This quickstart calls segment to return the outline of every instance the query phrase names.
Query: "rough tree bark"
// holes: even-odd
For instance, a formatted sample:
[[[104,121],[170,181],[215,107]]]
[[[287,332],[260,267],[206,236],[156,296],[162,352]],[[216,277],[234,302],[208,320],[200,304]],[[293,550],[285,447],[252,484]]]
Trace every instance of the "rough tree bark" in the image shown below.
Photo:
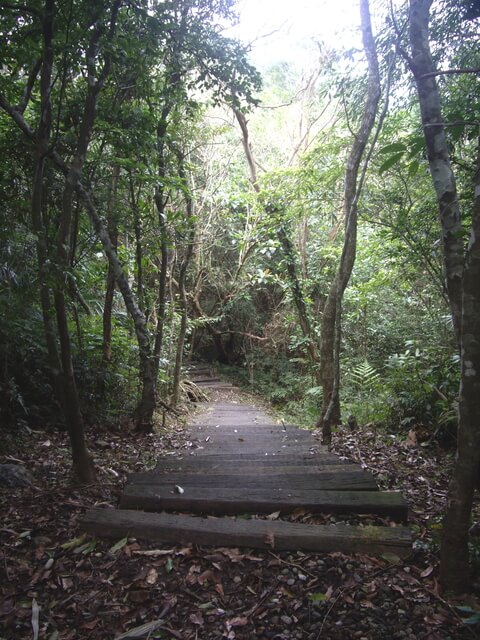
[[[106,286],[103,314],[102,320],[103,324],[103,333],[102,356],[104,370],[112,357],[112,316],[115,287],[115,278],[111,264],[109,262],[107,271]],[[118,235],[115,208],[118,182],[120,174],[120,165],[115,164],[113,168],[107,203],[107,220],[108,230],[114,250],[117,251]]]
[[[65,402],[63,390],[61,365],[57,343],[57,335],[53,319],[53,313],[51,292],[48,282],[48,269],[49,259],[47,241],[47,231],[45,227],[42,211],[45,193],[45,168],[50,142],[52,118],[51,91],[53,60],[53,24],[55,9],[54,0],[46,0],[44,10],[42,29],[43,33],[43,54],[40,66],[35,65],[33,77],[34,81],[40,70],[40,92],[41,98],[40,117],[37,129],[37,138],[35,148],[35,166],[31,200],[32,227],[36,236],[36,247],[40,293],[40,298],[46,343],[53,386],[57,402],[65,417]],[[27,106],[27,102],[23,103],[22,113]]]
[[[192,193],[189,186],[185,169],[185,160],[179,149],[176,152],[179,176],[184,185],[184,194],[186,209],[186,217],[185,221],[187,226],[184,254],[179,271],[178,283],[181,321],[178,335],[172,391],[172,399],[171,403],[173,407],[177,406],[179,398],[181,371],[188,319],[188,304],[186,286],[186,277],[188,268],[193,254],[195,238],[195,227],[194,223],[195,207]]]
[[[97,211],[95,205],[89,192],[79,180],[76,187],[77,192],[82,201],[93,228],[103,246],[106,255],[112,267],[119,290],[123,298],[127,310],[133,321],[140,353],[140,366],[142,386],[142,395],[137,408],[137,414],[140,425],[151,426],[153,413],[156,401],[155,390],[155,379],[149,332],[147,326],[146,319],[136,303],[135,298],[111,240],[109,233]],[[30,140],[36,143],[36,134],[24,118],[22,113],[8,102],[4,95],[0,92],[0,106],[12,119],[26,136]],[[68,172],[68,166],[58,152],[51,150],[48,157],[53,163],[65,176]]]
[[[456,460],[448,492],[446,513],[443,525],[440,571],[441,582],[446,590],[460,592],[467,590],[470,582],[469,569],[468,536],[474,490],[478,485],[480,466],[480,207],[480,140],[475,179],[475,198],[472,213],[470,240],[465,254],[463,245],[459,201],[442,118],[441,100],[435,76],[436,72],[430,49],[429,28],[431,0],[411,0],[409,21],[411,56],[408,60],[416,82],[430,170],[437,199],[441,229],[446,286],[454,325],[459,343],[461,360],[461,381],[459,395],[459,417]]]
[[[308,309],[306,304],[297,270],[294,251],[291,240],[283,226],[280,226],[277,232],[277,236],[280,242],[285,256],[288,274],[290,282],[290,288],[292,292],[294,303],[297,310],[298,317],[303,336],[306,341],[306,345],[315,380],[319,385],[321,381],[319,363],[319,356],[317,347],[317,343],[313,335],[312,325]]]
[[[344,186],[344,200],[343,211],[345,222],[345,232],[343,248],[339,265],[328,294],[322,316],[320,350],[321,376],[323,395],[323,405],[317,426],[322,429],[322,443],[329,445],[331,440],[331,428],[340,422],[339,383],[339,353],[341,341],[341,318],[343,295],[349,281],[355,261],[356,254],[358,216],[358,202],[361,190],[358,178],[361,164],[369,138],[374,126],[381,94],[380,76],[375,42],[372,32],[369,4],[368,0],[360,0],[360,6],[362,39],[368,65],[368,79],[367,96],[359,129],[356,134],[348,158]]]
[[[158,173],[158,183],[155,190],[155,201],[158,217],[160,248],[160,259],[158,279],[158,292],[156,310],[157,323],[155,335],[155,340],[153,353],[154,359],[155,379],[158,379],[159,366],[163,342],[165,319],[167,286],[168,266],[168,232],[166,218],[167,190],[165,184],[167,172],[166,161],[166,136],[168,125],[168,119],[172,106],[169,102],[163,108],[157,127],[157,151]]]

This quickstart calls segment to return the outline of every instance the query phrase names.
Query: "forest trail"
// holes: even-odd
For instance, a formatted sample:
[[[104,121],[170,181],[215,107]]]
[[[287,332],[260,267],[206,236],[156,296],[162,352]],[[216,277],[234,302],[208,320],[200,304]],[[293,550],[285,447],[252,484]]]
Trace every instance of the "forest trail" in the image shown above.
[[[403,526],[353,526],[349,524],[321,525],[296,522],[298,514],[374,514],[402,522],[407,518],[408,506],[399,492],[380,491],[371,473],[332,454],[309,431],[277,421],[262,408],[241,401],[234,387],[207,370],[197,371],[189,375],[201,389],[209,389],[212,397],[185,429],[187,448],[160,458],[153,470],[130,474],[117,510],[93,509],[87,512],[83,525],[86,530],[97,535],[112,537],[131,535],[141,539],[172,542],[287,550],[359,552],[377,554],[392,553],[404,558],[411,551],[411,533]],[[289,515],[293,521],[280,519]]]

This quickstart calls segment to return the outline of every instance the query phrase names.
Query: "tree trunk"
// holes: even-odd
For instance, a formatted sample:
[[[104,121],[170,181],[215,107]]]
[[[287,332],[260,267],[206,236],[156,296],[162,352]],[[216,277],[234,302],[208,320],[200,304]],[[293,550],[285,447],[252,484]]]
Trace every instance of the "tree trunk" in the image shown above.
[[[115,276],[111,265],[109,262],[107,271],[105,296],[103,314],[103,335],[102,354],[104,373],[107,365],[111,360],[112,356],[112,316],[115,287]],[[117,251],[118,236],[115,209],[117,189],[120,172],[120,165],[115,164],[113,169],[107,204],[107,222],[112,245],[115,251]]]
[[[137,286],[137,295],[138,305],[141,311],[145,314],[144,286],[143,267],[143,256],[142,233],[142,221],[138,205],[138,197],[136,197],[135,192],[132,174],[129,171],[129,181],[130,203],[134,221],[135,241],[136,276]]]
[[[480,146],[474,190],[475,195],[470,240],[466,255],[463,251],[459,202],[443,122],[440,96],[434,74],[436,70],[431,55],[429,39],[429,19],[431,0],[411,0],[410,13],[410,41],[412,57],[409,62],[415,78],[419,100],[430,171],[437,199],[442,233],[444,264],[447,291],[461,355],[461,381],[459,395],[459,418],[456,461],[448,492],[446,513],[443,525],[440,570],[440,581],[447,591],[464,592],[470,585],[468,543],[468,534],[474,490],[478,485],[480,466],[480,222]]]
[[[184,165],[184,159],[181,153],[177,152],[179,175],[184,185],[185,191],[186,215],[186,224],[188,225],[187,238],[187,243],[185,249],[185,253],[180,267],[178,283],[179,290],[180,312],[181,319],[177,343],[175,363],[172,392],[172,406],[176,407],[179,400],[179,395],[182,363],[188,319],[188,307],[186,287],[186,280],[187,270],[193,254],[195,237],[194,214],[194,203],[192,193],[187,182],[187,178]]]
[[[164,208],[165,208],[163,189],[157,188],[155,195],[155,200],[158,214],[160,235],[160,265],[158,277],[158,293],[156,310],[157,322],[153,355],[154,361],[155,379],[158,379],[159,366],[162,349],[165,321],[168,266],[168,244],[166,220]]]
[[[54,393],[60,409],[65,417],[65,403],[61,372],[61,364],[57,344],[57,336],[53,318],[54,312],[52,308],[51,292],[48,284],[49,276],[47,272],[49,261],[47,241],[47,233],[42,214],[42,209],[45,196],[45,166],[50,140],[52,115],[51,98],[51,85],[53,58],[53,23],[55,8],[53,0],[46,0],[42,27],[43,31],[43,53],[40,82],[41,104],[40,118],[37,130],[35,157],[35,170],[32,189],[31,204],[32,225],[36,238],[36,247],[40,293],[40,299],[45,337]]]
[[[294,252],[292,244],[283,226],[279,226],[277,235],[283,250],[285,257],[290,284],[290,288],[292,292],[294,303],[297,310],[298,317],[303,336],[306,342],[306,347],[313,373],[318,385],[321,381],[319,367],[319,359],[316,341],[314,337],[308,310],[304,297],[299,277],[298,276]]]
[[[133,321],[140,352],[140,377],[142,385],[142,395],[137,407],[136,413],[140,424],[144,427],[151,428],[153,413],[155,406],[155,371],[151,355],[150,340],[145,316],[138,308],[127,278],[124,273],[116,252],[113,246],[108,232],[97,212],[91,196],[80,180],[78,180],[76,190],[82,200],[93,227],[104,248],[105,253],[112,267],[118,287],[122,295],[126,307]],[[28,124],[21,113],[6,100],[4,95],[0,93],[0,106],[14,121],[29,139],[36,143],[36,134]],[[56,151],[52,151],[49,157],[65,176],[69,170],[64,160]]]
[[[347,162],[344,190],[344,202],[345,234],[343,248],[339,266],[329,291],[323,312],[320,349],[322,386],[323,390],[323,403],[321,415],[316,425],[322,429],[322,443],[328,445],[331,441],[331,428],[340,422],[339,383],[340,366],[339,362],[341,339],[341,321],[343,296],[352,272],[356,256],[358,213],[357,208],[362,186],[358,179],[359,170],[369,138],[374,126],[381,93],[379,69],[375,41],[372,33],[370,13],[368,0],[361,0],[360,5],[362,38],[368,64],[368,85],[366,101],[360,127],[355,137]]]

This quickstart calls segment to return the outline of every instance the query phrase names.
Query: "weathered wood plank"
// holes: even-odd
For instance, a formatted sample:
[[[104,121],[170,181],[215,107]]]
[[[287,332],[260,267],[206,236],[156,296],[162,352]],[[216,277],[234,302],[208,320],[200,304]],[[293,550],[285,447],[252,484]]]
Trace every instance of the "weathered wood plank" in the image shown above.
[[[286,513],[302,507],[314,513],[355,513],[388,515],[400,521],[407,520],[408,507],[401,494],[396,492],[361,491],[307,490],[298,490],[279,488],[256,489],[230,488],[186,487],[184,495],[176,493],[172,485],[164,486],[140,485],[126,485],[120,501],[121,508],[152,511],[171,510],[206,514],[211,513],[228,515],[246,513],[268,513],[279,511]]]
[[[316,446],[316,441],[301,437],[272,434],[267,434],[261,437],[247,434],[234,434],[227,436],[212,434],[195,437],[191,433],[188,437],[190,441],[202,446],[208,445],[213,446],[234,448],[235,451],[240,451],[246,447],[255,447],[260,450],[271,447],[278,448],[284,445],[293,446],[303,446],[307,449]]]
[[[193,435],[197,437],[201,437],[214,436],[218,438],[238,437],[242,437],[246,435],[257,438],[260,440],[268,436],[274,436],[278,438],[289,437],[293,437],[321,444],[310,432],[303,429],[296,429],[292,427],[283,430],[281,426],[265,426],[254,423],[246,423],[237,425],[227,424],[220,424],[213,427],[200,425],[193,427],[188,427],[185,431],[187,435]]]
[[[180,460],[176,465],[162,466],[148,471],[131,474],[127,481],[132,484],[141,483],[140,478],[151,478],[153,483],[157,478],[174,473],[181,473],[191,475],[200,475],[208,473],[210,475],[234,475],[238,478],[242,478],[244,474],[249,475],[257,475],[261,481],[262,476],[274,474],[282,476],[286,474],[318,474],[331,469],[332,471],[341,470],[348,466],[353,471],[354,469],[359,470],[357,465],[336,464],[314,465],[305,465],[277,464],[276,466],[258,465],[250,464],[249,466],[241,465],[218,464],[200,465],[183,465]]]
[[[224,412],[228,412],[229,413],[234,412],[240,415],[247,413],[264,413],[264,410],[262,408],[253,406],[252,405],[248,406],[239,404],[231,403],[219,403],[212,404],[215,414],[220,414]]]
[[[239,455],[261,453],[266,456],[289,456],[293,454],[302,454],[306,456],[310,453],[313,455],[319,452],[319,448],[315,445],[309,446],[306,442],[305,444],[295,443],[291,444],[285,443],[263,443],[260,445],[252,443],[241,442],[235,443],[216,444],[212,442],[197,442],[198,447],[194,449],[196,456],[211,456],[215,457],[219,455],[232,454]]]
[[[167,474],[143,473],[131,474],[128,479],[128,484],[134,484],[149,485],[158,487],[167,486],[171,489],[176,485],[180,485],[187,491],[190,487],[229,488],[237,488],[240,484],[243,489],[248,490],[259,487],[263,489],[281,487],[286,490],[336,490],[340,491],[363,490],[375,491],[378,487],[371,473],[364,471],[356,465],[342,467],[333,467],[314,473],[294,472],[286,471],[282,473],[273,471],[261,476],[256,471],[251,474],[244,473],[240,476],[236,474],[212,474],[208,472],[201,474],[191,474],[183,472],[174,472]]]
[[[316,446],[311,448],[305,447],[298,447],[294,450],[281,449],[277,451],[268,451],[256,449],[248,450],[244,447],[241,451],[213,450],[207,451],[203,448],[196,448],[188,449],[188,454],[192,459],[197,458],[201,458],[205,460],[210,460],[214,462],[229,460],[234,464],[236,459],[240,461],[243,459],[250,460],[254,457],[262,460],[283,458],[303,460],[307,461],[323,454],[327,450],[321,446]]]
[[[409,530],[403,527],[357,527],[342,525],[312,525],[277,521],[255,520],[208,519],[167,514],[155,514],[120,510],[90,509],[82,520],[82,528],[92,534],[103,537],[118,538],[128,536],[177,544],[193,543],[199,545],[231,546],[275,550],[301,550],[313,552],[325,552],[338,551],[348,553],[357,552],[371,554],[393,553],[404,558],[411,553],[411,535]]]
[[[212,469],[234,469],[241,473],[243,469],[253,468],[258,470],[277,468],[299,467],[306,469],[312,467],[322,468],[328,465],[338,465],[351,464],[349,460],[344,460],[332,454],[322,453],[316,455],[300,456],[262,456],[254,454],[250,455],[218,455],[213,459],[209,456],[198,456],[187,454],[179,456],[171,456],[158,459],[155,470],[161,471],[188,470],[201,472]]]

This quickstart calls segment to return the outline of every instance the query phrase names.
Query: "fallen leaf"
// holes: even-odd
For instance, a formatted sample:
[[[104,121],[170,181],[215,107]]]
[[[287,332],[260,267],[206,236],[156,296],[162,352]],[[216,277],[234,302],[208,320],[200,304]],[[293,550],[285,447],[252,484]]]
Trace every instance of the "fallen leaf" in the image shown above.
[[[70,550],[80,546],[87,540],[88,536],[89,535],[85,533],[78,537],[67,542],[63,544],[62,544],[60,548],[64,550]]]
[[[164,550],[157,549],[155,550],[135,550],[134,549],[133,554],[138,555],[149,557],[160,557],[170,555],[174,552],[174,549],[170,549]]]
[[[245,626],[249,624],[249,621],[247,617],[235,617],[226,621],[226,626],[228,631],[229,630],[234,627],[241,627]]]
[[[277,520],[279,517],[281,512],[280,511],[276,511],[266,516],[267,519],[270,520]]]
[[[200,613],[196,614],[197,613],[192,613],[189,617],[190,622],[198,626],[204,626],[204,621],[203,617]]]
[[[434,569],[433,566],[430,566],[420,573],[420,577],[425,578],[431,575]]]
[[[391,552],[388,552],[388,551],[380,555],[382,558],[391,564],[395,565],[400,563],[401,560],[399,556]]]
[[[155,621],[149,622],[134,628],[120,635],[115,637],[115,640],[135,640],[148,637],[150,635],[155,631],[161,627],[165,624],[163,618]]]
[[[32,615],[31,620],[33,632],[33,640],[38,640],[39,632],[39,618],[40,608],[35,598],[32,601]]]
[[[265,537],[264,540],[265,544],[269,546],[271,549],[275,549],[275,538],[273,533],[269,532],[268,532]]]
[[[151,568],[148,572],[148,573],[145,580],[146,580],[147,584],[152,585],[156,584],[158,577],[158,572],[155,568]]]
[[[109,552],[113,554],[120,550],[126,545],[128,541],[128,537],[125,537],[119,541],[109,549]]]

